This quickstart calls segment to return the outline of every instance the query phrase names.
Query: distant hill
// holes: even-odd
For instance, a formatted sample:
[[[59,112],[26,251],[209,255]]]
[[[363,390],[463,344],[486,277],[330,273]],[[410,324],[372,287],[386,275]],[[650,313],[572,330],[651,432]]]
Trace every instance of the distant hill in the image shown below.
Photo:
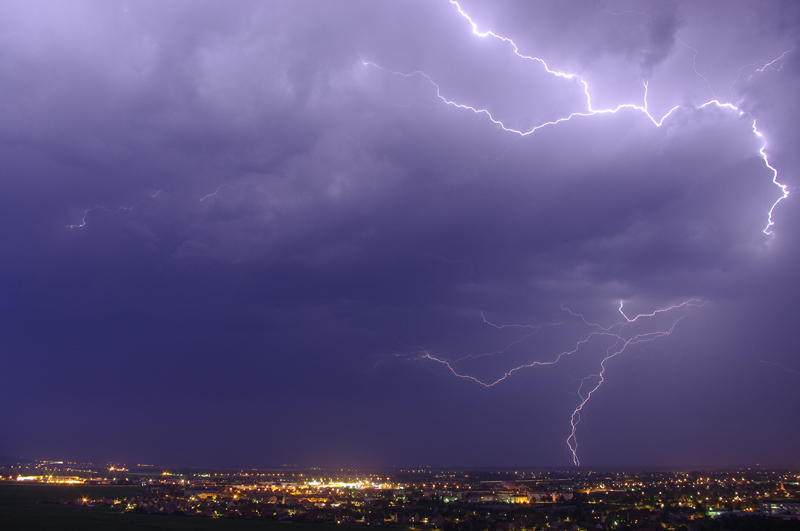
[[[15,457],[5,456],[0,456],[0,466],[15,464],[29,464],[34,462],[33,460]]]

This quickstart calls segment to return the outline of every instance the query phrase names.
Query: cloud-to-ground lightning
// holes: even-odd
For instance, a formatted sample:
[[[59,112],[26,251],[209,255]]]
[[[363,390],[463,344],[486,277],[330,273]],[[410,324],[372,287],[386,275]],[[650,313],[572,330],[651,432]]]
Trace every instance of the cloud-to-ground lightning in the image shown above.
[[[701,306],[706,303],[698,299],[690,299],[679,304],[656,310],[650,313],[639,314],[632,318],[628,317],[623,310],[624,301],[620,301],[619,312],[625,318],[626,322],[620,325],[620,332],[617,336],[614,344],[606,350],[606,354],[600,364],[600,369],[598,373],[590,375],[581,379],[578,391],[580,402],[573,412],[570,419],[571,433],[567,440],[567,444],[572,454],[573,462],[577,467],[581,464],[578,456],[577,429],[583,409],[597,390],[601,387],[605,380],[605,371],[609,360],[625,351],[629,346],[654,340],[671,334],[677,324],[684,316],[677,317],[667,330],[660,330],[638,334],[626,339],[621,333],[624,326],[635,322],[641,318],[653,317],[659,314],[668,312],[688,306]],[[596,382],[589,391],[584,394],[584,384],[594,378]]]
[[[361,61],[364,65],[377,67],[383,71],[408,77],[419,75],[427,79],[435,89],[437,98],[446,104],[461,109],[468,110],[476,114],[485,115],[492,122],[507,132],[523,136],[529,135],[543,128],[569,121],[575,118],[616,113],[625,108],[644,113],[656,127],[661,127],[665,120],[677,110],[685,106],[680,104],[675,105],[658,119],[648,109],[647,95],[649,83],[647,79],[643,79],[644,92],[642,103],[625,103],[612,108],[598,109],[593,108],[588,81],[577,74],[553,70],[543,58],[522,54],[518,46],[511,38],[500,35],[490,30],[480,31],[477,24],[464,10],[457,0],[448,0],[469,24],[473,34],[479,37],[497,39],[510,46],[513,54],[521,59],[539,64],[548,73],[554,76],[578,81],[582,85],[587,109],[572,112],[560,118],[540,123],[526,130],[512,128],[501,120],[495,117],[489,109],[476,107],[449,99],[444,95],[442,89],[431,76],[419,70],[408,73],[392,71],[371,61]],[[696,74],[705,81],[714,99],[693,107],[699,109],[712,105],[727,109],[742,115],[746,114],[752,118],[752,132],[762,140],[762,146],[759,152],[766,166],[773,174],[772,182],[780,189],[780,195],[767,212],[767,223],[763,230],[764,234],[772,235],[771,229],[774,224],[773,213],[778,204],[790,194],[789,187],[779,182],[777,169],[771,165],[766,151],[767,143],[763,134],[758,130],[755,117],[730,101],[723,101],[715,94],[708,79],[698,72],[696,61],[698,50],[678,39],[679,42],[694,52],[692,63]],[[777,69],[773,65],[792,51],[793,47],[771,61],[763,60],[756,64],[743,67],[765,63],[752,74],[762,72],[767,68]]]
[[[86,209],[85,209],[83,214],[79,223],[73,224],[68,224],[68,227],[72,229],[85,227],[87,223],[87,215],[94,210],[101,210],[107,212],[115,212],[130,211],[144,203],[144,201],[141,201],[131,206],[123,206],[116,208],[110,208],[100,205]],[[148,197],[148,199],[153,199],[161,193],[161,190]]]
[[[705,306],[705,301],[693,297],[680,303],[630,317],[624,310],[624,301],[620,301],[618,311],[624,318],[607,327],[588,321],[582,314],[563,308],[568,317],[577,320],[586,327],[586,332],[572,344],[571,348],[552,353],[546,359],[538,359],[518,365],[505,371],[501,376],[490,379],[482,378],[460,368],[460,363],[469,359],[501,355],[522,344],[546,326],[554,327],[565,324],[565,320],[545,325],[524,325],[512,324],[500,325],[489,321],[481,314],[484,323],[496,329],[513,328],[526,329],[524,334],[501,349],[478,354],[470,354],[454,359],[435,354],[421,347],[416,347],[411,358],[423,362],[432,362],[441,367],[454,376],[474,382],[488,389],[499,384],[520,371],[537,367],[553,366],[570,356],[576,355],[581,351],[599,347],[593,344],[603,339],[611,340],[611,345],[606,347],[597,372],[581,377],[577,392],[579,400],[570,417],[570,431],[566,442],[574,464],[581,465],[578,455],[577,430],[583,410],[605,381],[605,372],[609,361],[634,346],[653,341],[672,334],[678,322],[682,319],[684,315],[678,315],[670,319],[668,326],[656,326],[651,330],[635,332],[628,331],[630,326],[644,322],[662,315],[674,314],[683,309]]]

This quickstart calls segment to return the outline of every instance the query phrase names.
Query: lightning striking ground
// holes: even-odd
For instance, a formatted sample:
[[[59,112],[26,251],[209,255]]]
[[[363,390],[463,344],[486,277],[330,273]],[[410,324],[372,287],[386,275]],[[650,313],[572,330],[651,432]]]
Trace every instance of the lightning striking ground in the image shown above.
[[[680,314],[671,319],[668,326],[655,326],[650,330],[634,333],[627,330],[630,326],[647,321],[661,315],[674,314],[679,311],[703,306],[707,303],[701,299],[693,298],[677,304],[629,317],[624,311],[624,301],[620,301],[618,311],[624,319],[605,327],[597,323],[588,321],[582,314],[574,312],[567,308],[561,308],[569,316],[578,320],[586,326],[587,331],[568,349],[552,353],[548,359],[537,359],[514,367],[506,371],[499,377],[488,379],[482,378],[459,368],[459,364],[465,360],[504,354],[512,348],[520,345],[537,333],[545,326],[553,327],[565,324],[564,320],[544,326],[524,325],[499,325],[489,321],[481,314],[484,323],[498,330],[511,327],[529,330],[519,338],[499,350],[478,354],[471,354],[455,359],[450,359],[432,353],[421,347],[414,347],[415,354],[410,358],[424,363],[430,362],[442,367],[449,373],[459,378],[469,380],[487,388],[494,387],[518,372],[527,369],[556,365],[564,359],[577,354],[581,351],[598,347],[593,344],[603,339],[611,340],[611,345],[606,347],[598,371],[581,378],[577,391],[579,400],[570,417],[570,431],[566,440],[573,462],[577,466],[581,464],[578,455],[577,430],[583,410],[605,381],[605,373],[609,361],[634,346],[654,341],[672,334],[676,326],[684,316]]]
[[[571,432],[566,442],[572,455],[573,465],[580,466],[580,461],[578,457],[577,427],[580,422],[583,409],[597,390],[601,387],[605,380],[605,373],[608,361],[625,351],[629,346],[644,342],[652,341],[671,334],[677,324],[682,318],[682,316],[674,320],[668,330],[660,330],[636,335],[628,339],[623,338],[620,334],[616,336],[615,344],[606,350],[606,354],[600,364],[600,369],[598,373],[582,378],[578,391],[580,402],[573,412],[570,419]],[[688,300],[683,304],[649,314],[641,314],[632,320],[628,320],[628,324],[641,317],[653,316],[657,313],[664,312],[689,304]],[[584,395],[584,383],[592,379],[596,379],[594,386]]]

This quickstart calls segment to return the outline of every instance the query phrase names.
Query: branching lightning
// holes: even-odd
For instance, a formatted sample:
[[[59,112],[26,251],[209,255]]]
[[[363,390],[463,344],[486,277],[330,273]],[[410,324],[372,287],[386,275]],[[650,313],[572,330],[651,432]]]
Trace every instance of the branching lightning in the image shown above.
[[[624,319],[606,327],[588,320],[581,314],[562,308],[569,316],[579,319],[587,328],[587,332],[568,349],[553,354],[547,359],[538,359],[514,367],[506,371],[499,377],[492,379],[483,379],[459,368],[460,363],[468,359],[500,355],[521,344],[541,330],[544,326],[522,325],[499,325],[489,321],[481,314],[484,323],[497,329],[512,328],[526,329],[526,333],[516,340],[497,350],[480,354],[471,354],[455,359],[450,359],[435,355],[422,347],[416,347],[413,359],[423,362],[432,362],[456,377],[472,381],[486,388],[492,387],[506,380],[519,371],[536,367],[552,366],[582,350],[590,349],[599,340],[604,338],[613,342],[606,349],[599,366],[599,370],[580,379],[578,390],[579,401],[570,417],[570,432],[566,442],[576,466],[580,464],[578,456],[577,429],[584,408],[605,381],[605,372],[609,361],[634,346],[653,341],[671,334],[684,315],[673,317],[668,326],[640,332],[629,332],[627,328],[635,323],[641,323],[662,314],[673,314],[679,310],[704,305],[705,301],[694,298],[648,313],[642,313],[630,318],[624,311],[624,301],[620,301],[618,310]],[[546,326],[556,327],[567,322],[563,320]]]
[[[678,42],[693,52],[692,62],[694,73],[704,81],[709,91],[718,102],[720,99],[714,91],[711,84],[710,80],[703,75],[698,71],[697,64],[697,56],[699,55],[699,51],[694,47],[689,45],[678,38],[675,38]]]
[[[737,77],[732,84],[730,90],[732,95],[733,88],[741,75],[741,71],[745,68],[752,67],[756,67],[753,73],[748,77],[747,82],[748,82],[754,77],[756,73],[763,73],[768,68],[778,72],[782,69],[782,65],[779,67],[775,67],[774,64],[784,58],[789,53],[793,51],[796,48],[794,46],[771,61],[763,60],[756,63],[751,63],[740,68],[737,74]],[[764,62],[764,65],[760,67],[758,65]]]
[[[676,104],[658,119],[650,113],[647,102],[648,80],[643,80],[644,92],[642,104],[634,103],[625,103],[613,108],[603,109],[593,109],[588,82],[577,74],[558,71],[551,68],[543,58],[522,54],[516,43],[510,38],[497,34],[490,30],[480,31],[477,24],[463,9],[457,0],[448,0],[457,10],[460,15],[470,24],[472,33],[478,37],[497,39],[510,46],[513,54],[522,59],[538,63],[548,73],[554,76],[579,82],[583,88],[586,104],[586,110],[573,112],[555,120],[543,122],[527,130],[515,129],[506,125],[503,121],[495,117],[489,109],[476,107],[449,99],[444,95],[440,86],[426,73],[418,70],[408,73],[392,71],[370,61],[361,61],[364,65],[378,68],[386,72],[407,77],[418,75],[427,79],[435,89],[437,98],[447,105],[466,110],[486,117],[505,131],[522,136],[527,136],[543,128],[569,121],[575,118],[616,113],[623,109],[631,109],[645,114],[656,127],[660,127],[673,112],[684,106]],[[695,73],[705,81],[714,99],[694,107],[700,109],[712,105],[730,110],[741,115],[747,115],[753,118],[752,128],[755,135],[762,139],[762,146],[759,152],[766,166],[773,174],[772,182],[780,189],[781,194],[768,211],[767,222],[763,232],[768,235],[772,234],[771,228],[774,224],[773,213],[778,204],[790,194],[789,187],[779,182],[777,169],[770,164],[766,151],[767,144],[764,135],[757,129],[755,117],[729,101],[723,101],[715,94],[708,79],[698,72],[696,61],[698,50],[679,40],[685,46],[695,52],[692,60]],[[762,60],[758,63],[742,67],[739,72],[748,66],[755,66],[764,62],[750,77],[769,68],[781,70],[773,65],[795,49],[791,48],[771,61]]]
[[[624,306],[624,300],[621,300],[618,310],[621,315],[625,318],[627,323],[632,323],[636,321],[640,318],[652,317],[658,315],[656,314],[664,313],[687,306],[701,306],[705,303],[698,299],[690,299],[679,304],[670,306],[666,308],[656,310],[651,313],[643,314],[639,314],[632,319],[627,316],[623,310]]]
[[[590,375],[581,379],[578,391],[580,402],[573,412],[570,419],[571,432],[567,440],[567,444],[572,454],[573,462],[577,467],[581,464],[577,454],[578,445],[576,433],[583,409],[597,390],[601,387],[605,380],[605,371],[609,360],[624,352],[629,346],[652,341],[671,334],[677,324],[684,316],[677,317],[667,330],[660,330],[638,334],[626,339],[622,334],[622,327],[639,319],[653,316],[686,306],[701,306],[705,303],[697,299],[691,299],[681,304],[658,310],[648,314],[640,314],[632,319],[628,318],[622,310],[623,302],[621,300],[619,311],[625,318],[627,322],[620,325],[620,332],[614,336],[616,340],[614,344],[606,350],[606,356],[601,360],[599,373]],[[584,395],[584,383],[595,379],[596,383]]]

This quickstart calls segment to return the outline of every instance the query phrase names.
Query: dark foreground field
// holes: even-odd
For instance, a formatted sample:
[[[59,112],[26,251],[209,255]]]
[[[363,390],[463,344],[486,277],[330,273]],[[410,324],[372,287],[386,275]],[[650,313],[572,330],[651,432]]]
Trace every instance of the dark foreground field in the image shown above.
[[[79,531],[153,529],[174,530],[244,530],[323,531],[335,527],[339,531],[342,526],[309,524],[285,524],[257,520],[212,518],[191,516],[153,515],[122,512],[116,509],[55,504],[58,499],[93,498],[112,497],[143,491],[142,487],[114,486],[67,486],[0,484],[0,531],[29,530]]]

